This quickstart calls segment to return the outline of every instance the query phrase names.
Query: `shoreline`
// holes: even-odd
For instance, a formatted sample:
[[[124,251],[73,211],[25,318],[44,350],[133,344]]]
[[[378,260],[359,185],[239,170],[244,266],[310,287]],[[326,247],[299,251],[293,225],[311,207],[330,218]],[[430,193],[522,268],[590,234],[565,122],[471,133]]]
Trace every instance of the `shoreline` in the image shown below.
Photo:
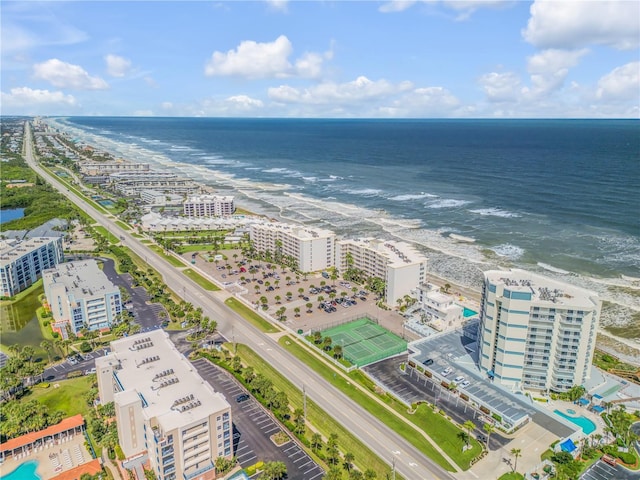
[[[496,254],[479,258],[478,254],[486,250],[479,245],[459,243],[463,250],[455,251],[446,248],[441,241],[446,237],[440,232],[423,229],[430,237],[421,241],[413,236],[406,236],[406,220],[376,216],[370,217],[366,208],[353,205],[353,214],[362,221],[378,228],[386,235],[414,245],[425,252],[433,269],[427,269],[427,274],[432,283],[442,285],[450,283],[453,291],[458,291],[479,304],[480,289],[478,283],[484,270],[498,268],[515,268],[513,262]],[[99,148],[131,163],[150,163],[153,170],[172,171],[180,176],[188,178],[201,187],[218,190],[241,197],[241,209],[254,215],[285,223],[304,223],[304,213],[293,210],[289,216],[289,205],[272,203],[258,195],[252,195],[250,188],[245,191],[229,181],[229,175],[200,165],[177,161],[157,152],[154,159],[132,159],[132,153],[120,154],[119,149],[127,150],[119,141],[88,133],[79,126],[59,122],[53,117],[53,122],[63,130],[73,129],[85,134],[84,143],[90,144],[92,135],[108,144],[114,143],[110,149],[98,141]],[[612,324],[611,320],[630,317],[630,312],[637,311],[639,299],[634,295],[622,295],[613,288],[640,290],[634,283],[635,278],[621,274],[617,277],[591,277],[569,272],[570,280],[565,277],[565,271],[537,261],[530,270],[542,269],[541,274],[597,292],[602,300],[606,300],[626,310],[628,315],[623,312],[607,313],[599,324]],[[299,192],[286,192],[276,189],[273,194],[283,195],[331,212],[342,204],[335,201],[326,202]],[[348,235],[348,226],[338,226],[324,220],[308,217],[314,224],[320,222],[323,228],[331,229],[339,235]],[[600,326],[601,333],[615,340],[627,340],[608,333]],[[258,188],[263,182],[248,180],[247,187]],[[346,219],[354,215],[341,216],[338,210],[337,217]],[[199,169],[190,175],[189,166]],[[469,247],[477,250],[476,254],[470,254]],[[157,157],[167,157],[159,162]],[[455,274],[447,279],[447,273]],[[630,348],[638,348],[629,343]]]

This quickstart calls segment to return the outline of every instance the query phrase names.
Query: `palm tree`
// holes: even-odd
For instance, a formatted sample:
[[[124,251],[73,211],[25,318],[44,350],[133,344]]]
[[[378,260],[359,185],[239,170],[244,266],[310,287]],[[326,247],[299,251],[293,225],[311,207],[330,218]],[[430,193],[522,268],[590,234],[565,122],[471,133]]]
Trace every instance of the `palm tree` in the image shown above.
[[[371,469],[367,469],[366,471],[365,469],[364,476],[365,480],[374,480],[378,477],[377,476],[376,472]]]
[[[306,303],[307,313],[312,313],[312,308],[313,304],[311,302],[307,302],[309,303]]]
[[[510,451],[511,455],[513,455],[515,458],[515,464],[513,470],[515,473],[517,470],[517,463],[518,459],[521,455],[521,449],[516,448],[512,448]]]
[[[457,437],[463,441],[468,447],[469,444],[469,435],[466,431],[462,430],[457,433]]]
[[[334,357],[337,358],[342,358],[343,352],[343,347],[340,345],[336,345],[334,348]]]
[[[50,341],[46,340],[44,340],[40,343],[40,347],[47,353],[49,364],[51,361],[51,353],[53,349],[53,345]]]
[[[322,339],[322,333],[319,331],[314,331],[312,337],[313,335],[313,340],[315,344],[317,344],[321,343]]]
[[[293,413],[294,418],[295,432],[293,433],[300,434],[304,434],[305,428],[305,418],[303,409],[299,408],[296,408]]]
[[[474,431],[476,427],[472,420],[466,420],[462,425],[462,427],[468,431],[469,435]]]
[[[344,456],[344,460],[343,465],[344,469],[348,472],[350,472],[353,467],[353,462],[355,458],[354,454],[350,452],[346,452]]]
[[[300,311],[301,311],[300,307],[296,307],[294,308],[295,316],[298,317],[300,316]]]
[[[312,434],[310,441],[310,445],[312,449],[312,450],[317,451],[323,448],[323,442],[321,434],[320,434],[316,432]]]
[[[323,338],[323,346],[324,350],[329,350],[331,347],[332,341],[331,337],[327,336]]]
[[[280,461],[271,461],[265,463],[263,467],[263,473],[261,478],[267,480],[279,480],[283,478],[287,475],[287,469],[286,464]]]
[[[483,426],[484,431],[487,433],[487,449],[489,449],[489,441],[491,433],[495,430],[495,428],[492,424],[488,423],[485,423]]]

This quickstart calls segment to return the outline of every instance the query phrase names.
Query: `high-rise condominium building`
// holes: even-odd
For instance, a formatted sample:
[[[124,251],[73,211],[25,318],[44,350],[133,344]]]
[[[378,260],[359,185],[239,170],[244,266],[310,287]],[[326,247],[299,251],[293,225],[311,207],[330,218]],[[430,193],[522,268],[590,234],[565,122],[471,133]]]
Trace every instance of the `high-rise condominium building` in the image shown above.
[[[564,392],[573,386],[584,384],[590,375],[590,367],[595,348],[597,327],[600,313],[601,303],[596,293],[526,271],[514,269],[509,271],[485,271],[479,327],[479,361],[481,369],[496,381],[507,386],[531,390]]]
[[[185,201],[183,206],[185,215],[191,217],[203,217],[226,216],[232,215],[235,210],[233,196],[203,195],[191,196]]]
[[[386,284],[385,298],[387,304],[394,305],[398,299],[410,294],[412,290],[425,281],[427,258],[413,249],[408,243],[366,238],[362,239],[349,239],[336,241],[335,248],[335,265],[342,274],[350,267],[362,270],[368,276],[381,278]]]
[[[107,356],[96,358],[96,372],[101,403],[114,402],[118,430],[119,442],[126,457],[130,458],[146,453],[151,467],[159,480],[210,480],[215,478],[215,461],[218,457],[233,458],[232,420],[230,406],[222,394],[213,390],[200,376],[193,365],[180,353],[162,330],[155,330],[150,332],[134,335],[111,343],[111,351]]]
[[[42,275],[42,271],[54,267],[63,261],[63,252],[62,237],[38,237],[22,241],[0,241],[0,262],[1,296],[11,297],[33,284]]]
[[[270,252],[274,258],[283,257],[292,257],[297,263],[298,269],[303,272],[309,272],[323,270],[333,265],[333,259],[335,234],[328,230],[312,228],[273,222],[275,223],[255,224],[250,226],[250,238],[255,249],[260,252]]]
[[[76,334],[83,328],[90,330],[97,330],[110,327],[117,319],[122,310],[121,294],[119,288],[112,283],[98,266],[96,260],[86,260],[60,264],[55,268],[47,270],[43,273],[44,290],[54,319],[58,327],[67,323]]]

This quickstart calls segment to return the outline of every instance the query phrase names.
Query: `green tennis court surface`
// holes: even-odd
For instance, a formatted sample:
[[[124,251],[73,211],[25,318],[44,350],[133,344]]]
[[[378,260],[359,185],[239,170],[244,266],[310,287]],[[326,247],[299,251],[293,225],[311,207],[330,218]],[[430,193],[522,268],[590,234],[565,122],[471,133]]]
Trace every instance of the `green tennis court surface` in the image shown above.
[[[331,337],[333,346],[338,345],[343,346],[343,357],[354,365],[360,367],[403,352],[407,350],[407,342],[398,336],[394,334],[365,317],[357,320],[330,328],[321,332],[323,337]]]

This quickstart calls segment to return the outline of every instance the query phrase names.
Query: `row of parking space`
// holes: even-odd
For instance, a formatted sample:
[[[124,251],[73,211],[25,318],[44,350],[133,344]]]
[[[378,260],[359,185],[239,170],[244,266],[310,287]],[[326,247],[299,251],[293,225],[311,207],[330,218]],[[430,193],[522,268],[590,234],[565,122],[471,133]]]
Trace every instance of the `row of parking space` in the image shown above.
[[[205,360],[200,359],[193,362],[201,376],[210,383],[215,390],[221,392],[228,400],[232,408],[234,453],[242,467],[246,467],[259,461],[276,460],[282,461],[287,465],[288,477],[304,480],[318,480],[324,475],[324,471],[315,463],[297,443],[291,441],[279,447],[272,442],[270,437],[282,429],[275,419],[233,378]]]
[[[601,460],[591,466],[580,478],[582,480],[636,480],[640,478],[640,474],[637,472],[633,472],[625,469],[620,466],[613,466]]]

